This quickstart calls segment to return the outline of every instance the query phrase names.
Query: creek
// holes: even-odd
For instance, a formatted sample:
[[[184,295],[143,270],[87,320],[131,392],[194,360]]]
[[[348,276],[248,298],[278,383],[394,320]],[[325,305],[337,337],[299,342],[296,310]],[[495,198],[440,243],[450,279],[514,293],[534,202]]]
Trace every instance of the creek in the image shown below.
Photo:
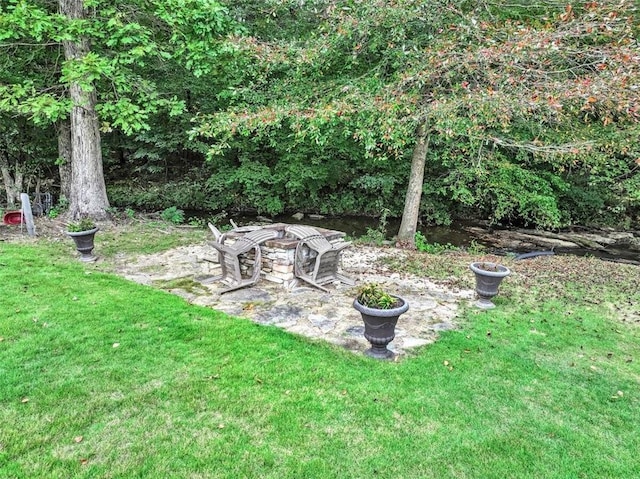
[[[475,244],[482,245],[488,252],[499,255],[520,254],[535,251],[552,251],[556,254],[569,254],[583,256],[595,256],[606,260],[640,265],[640,231],[589,230],[577,228],[573,230],[556,233],[515,228],[490,228],[487,224],[479,222],[455,222],[449,226],[438,226],[420,225],[418,229],[430,244],[450,245],[462,248],[466,248]],[[239,226],[259,222],[278,222],[294,224],[303,224],[345,232],[351,239],[365,236],[369,231],[383,231],[387,240],[392,240],[400,225],[400,219],[391,218],[382,226],[378,218],[359,216],[346,216],[334,217],[317,215],[306,215],[299,220],[290,215],[284,215],[268,218],[252,215],[239,215],[230,216]]]

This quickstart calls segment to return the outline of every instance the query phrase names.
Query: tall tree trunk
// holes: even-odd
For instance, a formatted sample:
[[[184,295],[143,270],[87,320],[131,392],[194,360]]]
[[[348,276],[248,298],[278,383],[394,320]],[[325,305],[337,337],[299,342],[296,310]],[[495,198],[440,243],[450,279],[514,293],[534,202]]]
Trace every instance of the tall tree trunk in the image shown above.
[[[87,217],[99,220],[107,218],[107,210],[109,206],[104,179],[101,149],[101,141],[99,129],[99,122],[95,109],[97,101],[95,88],[75,82],[69,86],[69,93],[73,106],[71,113],[71,167],[72,171],[69,201],[69,213],[72,219]],[[87,38],[81,38],[74,41],[64,41],[65,60],[70,61],[81,61],[90,51],[90,46]],[[85,17],[85,13],[82,0],[59,0],[60,11],[70,19],[81,19]]]
[[[60,187],[61,196],[68,200],[71,196],[71,179],[72,172],[71,163],[72,159],[71,154],[72,150],[71,139],[71,132],[70,121],[64,120],[57,124],[58,151],[59,161],[58,160],[61,189]]]
[[[20,199],[20,194],[23,187],[23,173],[18,162],[16,162],[14,172],[11,171],[11,165],[9,159],[8,151],[0,151],[0,171],[2,175],[6,193],[7,201],[7,205],[9,209],[15,209],[19,203]]]
[[[403,214],[400,228],[397,237],[397,247],[408,249],[415,249],[415,236],[417,228],[424,177],[424,172],[429,141],[427,133],[427,128],[425,122],[417,127],[416,134],[416,143],[413,150],[410,176],[406,194]]]

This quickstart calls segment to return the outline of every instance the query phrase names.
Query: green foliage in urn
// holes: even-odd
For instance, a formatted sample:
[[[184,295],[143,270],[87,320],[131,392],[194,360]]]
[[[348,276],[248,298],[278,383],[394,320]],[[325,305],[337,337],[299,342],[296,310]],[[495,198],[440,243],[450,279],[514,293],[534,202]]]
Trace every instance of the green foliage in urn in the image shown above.
[[[399,300],[385,291],[378,283],[367,283],[360,286],[357,293],[357,301],[361,304],[367,307],[377,309],[391,309],[397,307],[399,304]]]
[[[84,218],[76,222],[70,223],[67,227],[67,231],[72,233],[79,232],[88,231],[96,228],[95,223],[89,218]]]

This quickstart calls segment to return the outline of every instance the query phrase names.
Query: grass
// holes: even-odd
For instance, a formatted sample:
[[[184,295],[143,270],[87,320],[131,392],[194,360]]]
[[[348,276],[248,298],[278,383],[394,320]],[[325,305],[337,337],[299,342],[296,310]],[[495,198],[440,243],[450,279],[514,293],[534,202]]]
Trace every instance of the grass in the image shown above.
[[[495,311],[464,310],[461,329],[444,333],[438,341],[399,363],[380,362],[187,303],[181,298],[122,279],[76,261],[55,242],[0,244],[0,478],[192,477],[223,478],[599,478],[638,477],[640,352],[638,268],[579,259],[543,258],[517,264],[506,260],[515,273],[503,282]],[[469,286],[464,254],[415,256],[395,267],[430,274],[456,286]],[[149,251],[183,243],[200,233],[171,231],[141,238],[143,231],[104,232],[100,254],[115,255],[121,249],[144,243]]]

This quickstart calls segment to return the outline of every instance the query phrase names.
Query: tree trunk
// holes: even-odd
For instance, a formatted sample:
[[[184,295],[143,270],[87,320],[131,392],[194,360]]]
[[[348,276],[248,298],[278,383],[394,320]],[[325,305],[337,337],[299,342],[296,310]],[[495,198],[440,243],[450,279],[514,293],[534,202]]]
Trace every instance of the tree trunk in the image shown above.
[[[423,188],[424,172],[428,147],[428,138],[426,124],[419,125],[416,131],[416,143],[413,150],[410,177],[405,199],[404,209],[400,228],[398,233],[396,246],[400,248],[411,249],[415,249],[415,237],[419,216],[421,197]]]
[[[71,154],[72,149],[71,142],[71,130],[69,121],[63,120],[57,124],[58,147],[60,184],[61,186],[60,191],[61,197],[64,197],[68,201],[71,196],[71,177],[72,173],[71,164],[72,159]]]
[[[1,171],[5,188],[7,200],[7,205],[9,209],[16,209],[19,201],[20,201],[20,194],[23,187],[23,174],[18,163],[16,161],[15,170],[12,175],[8,154],[5,150],[0,153],[0,171]]]
[[[86,216],[98,220],[107,218],[107,210],[109,206],[104,179],[101,149],[101,141],[99,129],[99,122],[95,109],[97,101],[95,88],[91,85],[88,89],[87,84],[81,85],[77,82],[72,82],[69,87],[69,94],[73,105],[70,117],[71,121],[71,180],[69,202],[69,216],[75,220]],[[90,51],[90,46],[87,38],[81,38],[74,41],[64,41],[65,60],[75,62],[81,61]],[[70,19],[80,19],[85,17],[85,13],[82,0],[59,0],[60,11]]]

